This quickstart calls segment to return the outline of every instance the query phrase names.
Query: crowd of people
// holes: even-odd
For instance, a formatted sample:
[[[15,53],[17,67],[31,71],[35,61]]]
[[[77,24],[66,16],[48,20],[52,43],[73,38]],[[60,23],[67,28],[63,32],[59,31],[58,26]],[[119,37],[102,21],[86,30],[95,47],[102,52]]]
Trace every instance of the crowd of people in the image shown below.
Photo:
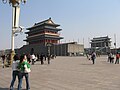
[[[56,58],[56,56],[54,55],[46,54],[48,55],[40,54],[41,55],[37,54],[38,55],[32,54],[33,55],[28,56],[30,55],[27,56],[31,58],[32,65],[34,65],[36,61],[40,61],[42,66],[46,60],[48,63],[49,64],[50,64],[50,60]],[[29,58],[29,60],[30,60],[30,59]]]
[[[47,61],[49,65],[50,63],[50,59],[52,59],[56,58],[56,55],[52,55],[46,54],[48,55],[40,54],[26,54],[27,58],[28,61],[33,65],[34,65],[36,61],[40,61],[42,66],[46,60]],[[11,55],[10,54],[4,55],[6,54],[2,54],[0,57],[0,62],[1,60],[2,64],[3,69],[6,65],[10,65],[11,61],[10,63],[11,57]]]
[[[14,90],[14,84],[16,80],[17,77],[18,79],[18,89],[16,90],[21,90],[22,88],[22,83],[23,77],[25,77],[26,83],[26,90],[30,90],[29,78],[29,74],[31,71],[30,66],[33,65],[38,61],[42,62],[41,63],[42,66],[45,62],[46,60],[48,64],[50,64],[50,60],[56,58],[56,56],[54,55],[49,55],[51,54],[46,55],[42,54],[38,55],[40,54],[35,55],[33,52],[33,54],[29,55],[31,54],[23,54],[21,55],[15,54],[13,58],[12,67],[12,78],[10,86],[10,90]],[[4,69],[6,62],[9,63],[10,60],[6,60],[8,59],[6,55],[2,54],[4,55],[1,55],[2,65]]]
[[[108,58],[107,62],[112,63],[119,64],[120,54],[120,53],[117,52],[115,55],[111,53],[108,53]],[[95,61],[97,56],[95,52],[90,53],[92,54],[86,54],[88,60],[92,60],[92,63],[95,64]],[[100,57],[100,56],[99,55],[99,57]]]
[[[111,53],[108,53],[108,62],[112,63],[119,64],[120,55],[117,51],[117,54],[115,55]]]
[[[16,90],[20,90],[22,89],[22,85],[23,77],[25,77],[26,83],[26,90],[30,90],[29,78],[29,74],[31,71],[30,66],[35,64],[37,62],[35,61],[40,61],[42,66],[45,62],[46,60],[49,65],[50,63],[51,58],[53,59],[57,57],[54,55],[48,55],[50,54],[46,55],[42,54],[38,55],[32,54],[31,55],[29,54],[25,55],[27,54],[23,54],[21,55],[15,54],[13,59],[12,66],[12,78],[10,86],[10,90],[14,90],[14,83],[16,80],[17,77],[18,79],[18,89]],[[113,53],[108,53],[108,58],[107,62],[112,63],[119,64],[120,55],[117,51],[116,55],[111,54]],[[87,58],[92,61],[92,64],[95,64],[96,58],[97,56],[95,52],[90,53],[92,54],[86,54]],[[6,57],[7,56],[3,55],[0,57],[2,58],[3,68],[5,67],[5,63]]]

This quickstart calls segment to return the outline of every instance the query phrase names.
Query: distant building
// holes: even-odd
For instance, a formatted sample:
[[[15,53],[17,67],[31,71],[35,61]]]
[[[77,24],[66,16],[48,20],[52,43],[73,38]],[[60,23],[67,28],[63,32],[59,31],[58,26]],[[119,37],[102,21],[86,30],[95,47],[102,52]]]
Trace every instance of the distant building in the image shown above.
[[[63,30],[58,28],[60,25],[54,23],[51,19],[51,18],[48,19],[38,23],[36,23],[31,27],[26,29],[29,31],[24,34],[27,34],[26,40],[23,41],[26,41],[27,45],[24,45],[24,46],[20,48],[19,52],[22,53],[33,53],[33,52],[37,54],[37,53],[41,54],[39,53],[47,54],[48,52],[48,47],[47,45],[48,43],[53,44],[58,44],[59,40],[64,38],[62,37],[60,37],[59,31]]]
[[[22,47],[18,50],[18,53],[24,53],[29,54],[30,52],[30,54],[34,53],[36,54],[40,54],[42,53],[46,55],[49,54],[53,54],[59,56],[78,56],[82,54],[83,56],[84,50],[84,45],[78,44],[76,42],[64,43],[59,43],[62,38],[63,40],[63,37],[60,37],[59,31],[63,30],[57,27],[61,26],[59,25],[54,23],[51,19],[51,18],[48,19],[38,23],[36,23],[31,27],[27,28],[28,32],[26,32],[27,36],[25,40],[27,44]]]
[[[51,46],[51,54],[53,54],[59,56],[77,56],[84,55],[84,45],[83,44],[79,44],[76,42],[71,42],[67,43],[55,44]]]
[[[96,48],[97,47],[110,47],[111,45],[111,40],[110,42],[111,37],[110,39],[107,35],[106,37],[101,37],[93,38],[91,41],[91,48],[95,48],[94,47]]]
[[[112,39],[107,36],[103,37],[101,37],[93,38],[90,43],[91,43],[91,51],[95,51],[99,53],[105,54],[109,52],[110,52],[111,43],[110,39]]]

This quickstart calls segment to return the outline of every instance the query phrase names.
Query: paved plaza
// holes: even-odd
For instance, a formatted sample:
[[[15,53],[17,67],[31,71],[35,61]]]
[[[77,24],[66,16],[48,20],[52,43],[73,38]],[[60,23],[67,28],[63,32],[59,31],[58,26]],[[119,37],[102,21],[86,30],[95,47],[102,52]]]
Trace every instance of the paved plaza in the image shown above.
[[[40,65],[40,62],[38,62],[34,65],[31,66],[32,73],[31,71],[30,76],[30,82],[31,90],[120,90],[120,65],[118,64],[111,64],[107,62],[107,56],[104,56],[97,58],[95,65],[92,65],[91,61],[86,59],[86,57],[57,57],[56,59],[52,59],[50,65],[48,65],[46,61],[44,65]],[[4,68],[0,67],[0,90],[9,90],[9,86],[11,81],[11,77],[12,73],[11,68]],[[25,80],[24,78],[22,88],[25,90]],[[15,88],[17,88],[17,80],[15,83]]]

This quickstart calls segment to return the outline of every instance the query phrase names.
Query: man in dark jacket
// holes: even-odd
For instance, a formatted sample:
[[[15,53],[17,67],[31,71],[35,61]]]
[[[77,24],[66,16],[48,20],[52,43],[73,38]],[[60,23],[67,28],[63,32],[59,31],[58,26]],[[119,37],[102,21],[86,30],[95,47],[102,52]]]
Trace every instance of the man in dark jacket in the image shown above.
[[[96,55],[94,51],[91,56],[91,61],[92,59],[93,64],[95,64]]]

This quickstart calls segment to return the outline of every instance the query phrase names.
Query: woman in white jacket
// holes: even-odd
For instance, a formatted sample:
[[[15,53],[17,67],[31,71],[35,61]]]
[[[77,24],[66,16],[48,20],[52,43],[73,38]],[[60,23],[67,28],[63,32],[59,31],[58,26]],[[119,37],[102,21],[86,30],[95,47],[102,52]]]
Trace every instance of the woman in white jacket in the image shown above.
[[[19,81],[19,72],[18,67],[20,60],[19,56],[16,54],[14,57],[14,59],[12,65],[12,71],[13,69],[12,75],[12,79],[10,87],[10,90],[14,90],[14,86],[13,88],[14,84],[14,83],[16,79],[17,76]]]

